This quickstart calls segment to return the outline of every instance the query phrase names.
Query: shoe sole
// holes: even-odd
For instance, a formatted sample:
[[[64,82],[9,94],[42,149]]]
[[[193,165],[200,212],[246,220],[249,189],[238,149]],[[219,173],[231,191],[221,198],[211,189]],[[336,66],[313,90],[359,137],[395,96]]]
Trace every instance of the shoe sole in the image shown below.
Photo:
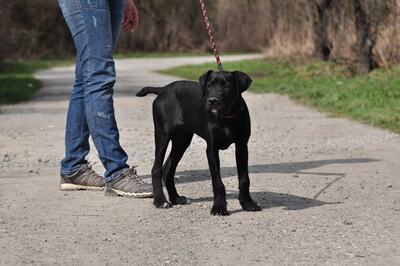
[[[106,188],[105,191],[105,196],[120,196],[130,198],[151,198],[153,197],[153,193],[152,192],[134,193],[130,192],[126,192],[110,188]]]
[[[97,191],[104,191],[105,187],[101,187],[87,186],[73,184],[67,183],[63,183],[65,184],[61,184],[61,191],[76,191],[80,190]]]

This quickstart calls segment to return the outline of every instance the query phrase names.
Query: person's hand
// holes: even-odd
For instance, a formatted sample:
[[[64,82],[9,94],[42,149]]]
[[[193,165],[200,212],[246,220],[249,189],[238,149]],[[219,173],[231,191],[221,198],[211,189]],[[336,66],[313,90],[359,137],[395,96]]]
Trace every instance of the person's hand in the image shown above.
[[[124,17],[122,23],[122,28],[127,31],[131,32],[135,31],[138,27],[139,23],[139,14],[137,9],[133,1],[134,0],[125,0],[124,9]]]

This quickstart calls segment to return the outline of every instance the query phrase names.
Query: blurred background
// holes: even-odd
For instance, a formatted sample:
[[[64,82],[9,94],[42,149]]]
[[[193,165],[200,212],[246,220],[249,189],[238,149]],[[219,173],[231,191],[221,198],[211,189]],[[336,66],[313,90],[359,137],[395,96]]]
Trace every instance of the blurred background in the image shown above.
[[[373,125],[400,132],[400,24],[400,0],[210,0],[206,2],[211,23],[215,31],[215,39],[224,60],[224,55],[240,53],[261,53],[265,58],[260,60],[246,61],[224,64],[227,70],[238,69],[249,73],[254,79],[252,88],[254,92],[284,94],[302,103],[335,115],[346,116]],[[35,71],[64,64],[73,64],[74,46],[56,0],[0,1],[0,104],[10,104],[31,99],[37,90],[41,89],[41,82],[34,75]],[[211,57],[209,43],[198,0],[136,0],[140,15],[140,27],[135,33],[122,33],[117,51],[119,57],[203,55]],[[164,73],[189,79],[197,79],[201,73],[210,68],[215,68],[215,63],[201,66],[187,66],[163,71]]]
[[[215,28],[218,43],[223,51],[262,51],[271,55],[302,55],[313,56],[327,60],[339,61],[348,65],[357,73],[364,73],[377,67],[387,67],[400,62],[400,44],[399,1],[393,0],[224,0],[214,0],[207,2],[210,17]],[[0,1],[0,38],[2,42],[0,48],[0,59],[28,59],[68,57],[73,55],[74,49],[56,0],[20,0],[16,1]],[[138,51],[152,52],[157,51],[204,51],[209,48],[197,0],[136,0],[141,16],[140,29],[134,34],[122,34],[118,49],[119,53]]]

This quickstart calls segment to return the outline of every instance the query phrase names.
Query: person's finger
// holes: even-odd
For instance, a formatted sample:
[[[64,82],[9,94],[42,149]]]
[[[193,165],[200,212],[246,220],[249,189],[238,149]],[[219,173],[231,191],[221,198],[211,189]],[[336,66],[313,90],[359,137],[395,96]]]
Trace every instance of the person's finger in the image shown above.
[[[125,25],[125,29],[129,31],[135,30],[134,29],[134,22],[133,20],[128,18],[123,24],[124,27]]]
[[[121,26],[125,31],[126,29],[129,24],[128,20],[124,19],[121,24]]]
[[[134,31],[134,27],[133,27],[132,23],[130,23],[127,28],[127,29],[129,32],[133,32]]]
[[[130,29],[132,25],[132,17],[130,16],[128,16],[126,21],[126,25],[129,30],[130,30]]]
[[[127,23],[129,22],[129,13],[131,13],[127,11],[126,6],[123,13],[123,17],[121,25],[123,26],[128,24]]]
[[[132,24],[128,23],[123,27],[125,29],[123,30],[130,31],[131,31],[131,25]]]
[[[139,15],[137,9],[136,9],[132,10],[131,16],[132,18],[132,26],[134,30],[138,28],[139,22]]]
[[[125,6],[124,15],[123,22],[122,20],[121,26],[124,30],[132,32],[138,27],[138,18],[139,20],[138,12],[137,8],[133,5],[134,6],[127,5],[129,6]]]
[[[132,23],[131,21],[127,19],[122,25],[122,28],[126,31],[132,31],[131,27]]]
[[[130,24],[133,30],[137,29],[138,27],[138,22],[136,21],[132,21]]]
[[[124,27],[128,26],[130,22],[128,21],[130,20],[124,19],[123,23],[121,25]]]

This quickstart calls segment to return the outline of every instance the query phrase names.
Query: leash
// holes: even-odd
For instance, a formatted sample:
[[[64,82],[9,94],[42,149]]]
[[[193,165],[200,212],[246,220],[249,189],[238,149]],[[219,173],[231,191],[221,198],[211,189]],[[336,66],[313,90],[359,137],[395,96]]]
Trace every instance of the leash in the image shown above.
[[[216,61],[219,71],[223,71],[223,67],[218,51],[217,47],[214,41],[213,34],[211,27],[211,25],[208,18],[207,11],[206,9],[204,0],[199,0],[200,6],[201,6],[202,14],[204,18],[204,22],[206,26],[206,29],[208,33],[209,39],[209,41],[213,50]]]

